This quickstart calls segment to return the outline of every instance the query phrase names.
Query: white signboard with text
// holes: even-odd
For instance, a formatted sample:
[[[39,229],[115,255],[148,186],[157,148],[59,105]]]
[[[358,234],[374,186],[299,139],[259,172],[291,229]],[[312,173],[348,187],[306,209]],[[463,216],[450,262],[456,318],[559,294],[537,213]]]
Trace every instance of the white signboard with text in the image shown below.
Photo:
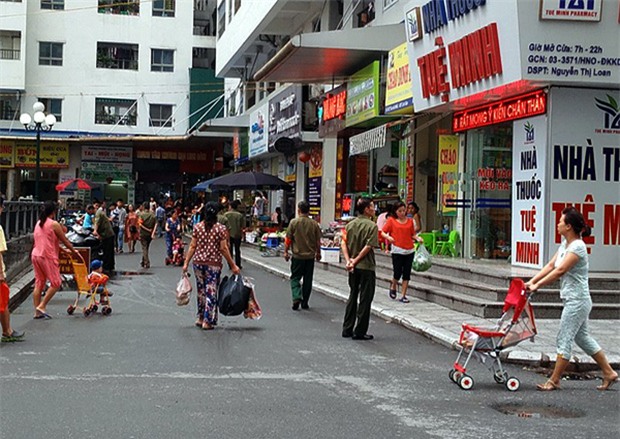
[[[620,108],[620,91],[616,90],[561,88],[551,88],[552,105],[550,145],[548,149],[550,156],[548,174],[550,182],[550,208],[547,235],[547,240],[551,256],[562,240],[556,231],[556,225],[564,208],[573,204],[581,212],[592,229],[592,236],[584,239],[589,251],[590,271],[619,271],[620,261]]]
[[[545,115],[518,120],[513,123],[512,188],[512,265],[536,268],[541,268],[545,263],[544,259],[546,214],[545,192],[546,190],[545,177],[547,158],[547,119]]]
[[[249,131],[249,158],[255,157],[261,154],[268,152],[268,104],[265,103],[252,112],[249,119],[250,124]]]

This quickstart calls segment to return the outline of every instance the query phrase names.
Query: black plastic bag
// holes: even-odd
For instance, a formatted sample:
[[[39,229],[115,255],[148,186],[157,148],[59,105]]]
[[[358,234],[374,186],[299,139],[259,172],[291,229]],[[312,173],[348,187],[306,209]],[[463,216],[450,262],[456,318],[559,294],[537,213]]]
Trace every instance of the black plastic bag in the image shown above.
[[[226,276],[221,281],[218,291],[218,305],[220,313],[227,316],[234,316],[242,314],[248,306],[249,298],[250,300],[251,289],[245,285],[241,276],[239,275],[234,275],[230,277]]]

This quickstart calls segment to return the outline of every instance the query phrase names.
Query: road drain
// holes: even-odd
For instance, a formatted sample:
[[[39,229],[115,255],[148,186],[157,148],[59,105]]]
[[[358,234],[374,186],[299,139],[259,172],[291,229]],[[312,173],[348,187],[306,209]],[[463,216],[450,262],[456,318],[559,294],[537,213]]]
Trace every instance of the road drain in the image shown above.
[[[571,410],[550,405],[534,405],[516,404],[502,404],[491,407],[503,414],[525,418],[576,418],[583,417],[584,413],[577,410]]]
[[[151,275],[152,273],[140,271],[115,271],[115,275],[126,276],[145,275]]]

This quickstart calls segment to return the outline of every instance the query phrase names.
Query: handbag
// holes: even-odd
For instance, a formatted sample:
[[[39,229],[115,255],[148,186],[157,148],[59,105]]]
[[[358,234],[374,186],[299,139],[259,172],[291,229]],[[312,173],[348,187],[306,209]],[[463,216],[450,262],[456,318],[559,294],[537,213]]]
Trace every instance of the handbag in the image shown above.
[[[226,276],[221,281],[218,291],[218,305],[220,313],[227,316],[234,316],[242,314],[247,309],[249,300],[250,299],[251,289],[244,284],[243,278],[239,275],[234,275],[230,277]]]

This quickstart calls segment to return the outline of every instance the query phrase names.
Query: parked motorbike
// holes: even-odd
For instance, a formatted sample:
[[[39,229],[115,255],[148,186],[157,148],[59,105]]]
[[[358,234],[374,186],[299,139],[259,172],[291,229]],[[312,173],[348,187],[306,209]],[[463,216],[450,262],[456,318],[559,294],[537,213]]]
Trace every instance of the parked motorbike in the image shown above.
[[[65,235],[74,247],[87,247],[91,249],[91,259],[100,259],[103,255],[103,249],[101,241],[94,235],[92,229],[84,228],[78,224],[73,224]]]

